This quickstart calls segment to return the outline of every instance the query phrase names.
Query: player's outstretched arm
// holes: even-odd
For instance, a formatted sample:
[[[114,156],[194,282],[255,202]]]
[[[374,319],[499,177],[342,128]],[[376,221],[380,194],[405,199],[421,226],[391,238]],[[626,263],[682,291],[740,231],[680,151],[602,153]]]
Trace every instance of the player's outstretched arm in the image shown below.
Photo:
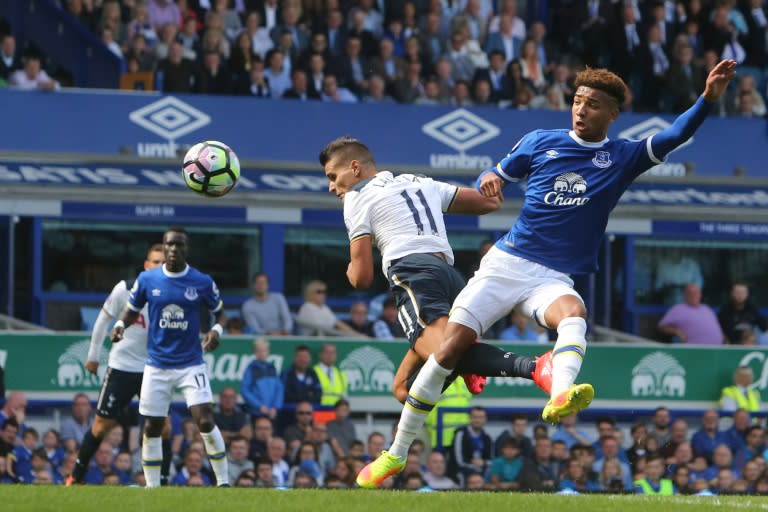
[[[704,93],[688,110],[678,116],[672,125],[651,137],[651,148],[655,157],[662,160],[672,151],[690,138],[704,121],[710,112],[713,104],[719,100],[731,79],[735,76],[736,61],[727,59],[720,62],[711,70],[707,78]]]
[[[503,199],[500,186],[497,193],[491,193],[487,195],[483,191],[479,192],[471,188],[461,187],[458,191],[448,210],[451,213],[471,214],[482,215],[498,210]]]
[[[123,338],[125,328],[133,323],[137,319],[139,312],[126,308],[115,323],[110,334],[110,340],[114,343],[120,342]]]
[[[364,235],[353,239],[350,243],[350,261],[347,271],[347,276],[350,283],[355,289],[367,288],[371,286],[374,277],[372,239],[370,235]]]

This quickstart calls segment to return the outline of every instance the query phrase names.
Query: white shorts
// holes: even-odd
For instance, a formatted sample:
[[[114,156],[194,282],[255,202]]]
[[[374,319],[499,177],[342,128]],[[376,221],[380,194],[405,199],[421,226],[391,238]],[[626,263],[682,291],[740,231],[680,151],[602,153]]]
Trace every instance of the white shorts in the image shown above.
[[[183,393],[187,407],[207,403],[213,403],[213,396],[208,376],[207,368],[205,364],[190,367],[177,369],[162,369],[149,366],[145,366],[141,389],[139,404],[140,415],[152,417],[165,417],[168,413],[174,389],[179,388]]]
[[[509,314],[516,306],[520,305],[525,315],[535,319],[540,325],[551,328],[557,326],[547,326],[544,320],[544,313],[551,304],[561,296],[572,295],[583,301],[579,294],[573,289],[573,281],[568,275],[503,251],[493,246],[482,259],[478,270],[455,299],[449,321],[461,324],[472,329],[480,335],[502,318]]]

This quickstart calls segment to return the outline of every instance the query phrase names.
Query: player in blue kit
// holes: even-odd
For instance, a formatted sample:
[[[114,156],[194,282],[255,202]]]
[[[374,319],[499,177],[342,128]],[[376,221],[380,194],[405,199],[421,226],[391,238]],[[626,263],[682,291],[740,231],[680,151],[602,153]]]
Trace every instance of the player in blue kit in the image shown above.
[[[609,125],[617,118],[627,90],[620,77],[604,69],[586,69],[576,75],[571,130],[537,130],[525,135],[494,168],[484,171],[478,179],[477,188],[485,197],[497,197],[506,184],[527,178],[525,201],[515,224],[482,259],[480,267],[455,299],[441,346],[427,360],[409,391],[393,446],[407,448],[423,424],[424,418],[438,400],[444,380],[449,376],[468,347],[487,329],[518,305],[543,326],[559,331],[553,353],[551,396],[542,413],[544,421],[554,423],[588,406],[595,394],[590,384],[574,385],[586,350],[586,308],[569,275],[592,272],[597,269],[597,253],[611,211],[633,180],[691,137],[707,116],[735,74],[736,61],[723,59],[710,71],[702,96],[668,128],[644,140],[607,139]],[[366,470],[379,475],[405,462],[385,450]]]
[[[130,291],[126,309],[115,324],[111,336],[113,344],[122,341],[125,325],[131,325],[146,303],[148,317],[147,358],[140,394],[139,411],[146,419],[142,450],[142,461],[147,487],[160,487],[160,466],[162,459],[161,435],[174,388],[180,388],[192,415],[200,431],[219,486],[229,486],[225,444],[221,432],[215,424],[212,405],[213,399],[207,369],[202,357],[203,351],[212,351],[218,346],[224,320],[223,304],[217,287],[212,278],[187,264],[188,234],[182,227],[171,227],[163,235],[164,265],[141,273]],[[216,315],[216,323],[200,342],[201,303]]]

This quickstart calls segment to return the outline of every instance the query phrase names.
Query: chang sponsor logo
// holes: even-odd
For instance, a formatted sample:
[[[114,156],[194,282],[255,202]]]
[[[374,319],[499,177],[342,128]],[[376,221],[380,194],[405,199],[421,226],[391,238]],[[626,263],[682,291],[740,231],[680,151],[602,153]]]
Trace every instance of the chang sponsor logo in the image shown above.
[[[100,356],[97,375],[93,375],[86,370],[84,364],[87,357],[90,345],[90,339],[83,339],[69,345],[65,350],[58,358],[56,375],[50,379],[52,384],[61,388],[98,388],[100,384],[108,363],[108,351],[103,351]]]
[[[354,350],[340,363],[339,368],[346,372],[350,391],[369,392],[391,391],[392,382],[394,378],[395,366],[385,352],[367,345]]]
[[[177,139],[209,124],[212,120],[207,114],[172,96],[168,96],[129,113],[129,119],[134,123],[166,140],[166,143],[138,143],[137,154],[144,157],[163,157],[176,158],[178,148],[176,143]]]
[[[165,329],[176,329],[187,330],[189,321],[185,319],[184,308],[174,304],[170,304],[163,308],[159,322],[159,327]]]
[[[491,167],[494,163],[490,155],[469,155],[465,151],[499,136],[499,128],[467,110],[461,108],[427,123],[422,126],[422,132],[457,151],[455,154],[430,154],[430,167],[435,168],[461,168],[482,170]]]
[[[671,397],[684,398],[686,391],[686,371],[676,358],[664,352],[657,351],[643,357],[635,366],[632,371],[631,388],[631,396],[636,397]]]
[[[578,206],[586,204],[591,198],[582,195],[587,192],[587,181],[580,175],[573,172],[569,172],[561,175],[556,178],[553,185],[553,191],[546,193],[543,200],[547,204],[557,206]]]

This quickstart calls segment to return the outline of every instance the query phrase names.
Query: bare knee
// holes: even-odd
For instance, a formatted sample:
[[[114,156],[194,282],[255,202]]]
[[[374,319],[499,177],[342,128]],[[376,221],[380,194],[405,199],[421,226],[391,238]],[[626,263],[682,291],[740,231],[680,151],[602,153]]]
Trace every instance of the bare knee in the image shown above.
[[[113,419],[105,418],[97,415],[95,418],[94,423],[92,427],[92,433],[96,438],[100,439],[104,437],[117,425],[117,421]]]
[[[477,335],[475,331],[463,325],[455,323],[448,323],[445,340],[435,354],[435,359],[437,363],[444,368],[452,369],[455,368],[459,360],[466,350],[475,340]]]
[[[201,433],[209,433],[215,428],[215,424],[212,407],[205,403],[204,405],[194,406],[190,408],[190,412],[195,420]]]

